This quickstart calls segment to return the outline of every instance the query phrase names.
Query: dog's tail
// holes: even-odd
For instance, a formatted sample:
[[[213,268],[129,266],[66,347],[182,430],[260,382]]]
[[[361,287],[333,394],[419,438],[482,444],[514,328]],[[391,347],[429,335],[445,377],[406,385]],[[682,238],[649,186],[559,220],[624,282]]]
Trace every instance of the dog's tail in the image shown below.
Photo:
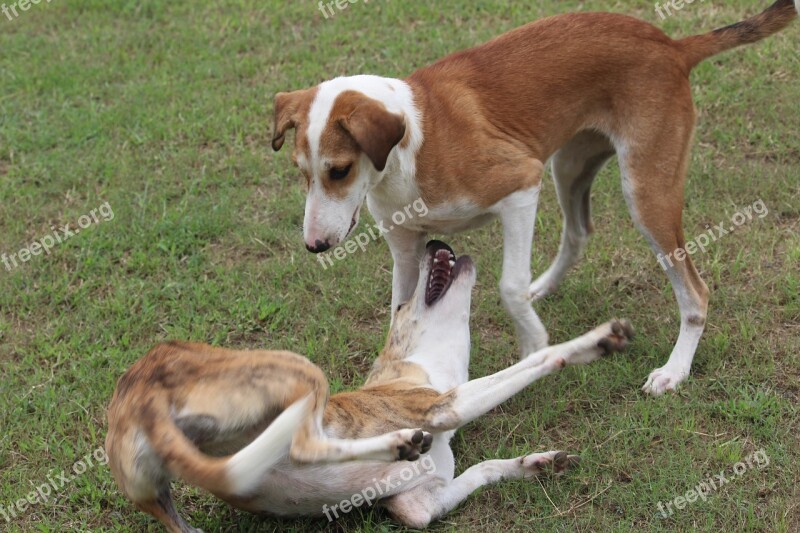
[[[255,490],[268,470],[287,455],[294,434],[306,417],[310,409],[311,395],[290,405],[252,442],[235,454],[227,457],[214,457],[204,454],[195,445],[168,416],[147,416],[151,420],[156,421],[145,429],[151,448],[163,459],[166,468],[174,475],[194,485],[220,496],[246,496]]]
[[[740,46],[757,42],[782,30],[788,26],[800,12],[800,0],[778,0],[762,13],[740,22],[705,34],[694,36],[677,41],[678,45],[683,49],[689,69],[693,68],[705,59],[730,49]]]

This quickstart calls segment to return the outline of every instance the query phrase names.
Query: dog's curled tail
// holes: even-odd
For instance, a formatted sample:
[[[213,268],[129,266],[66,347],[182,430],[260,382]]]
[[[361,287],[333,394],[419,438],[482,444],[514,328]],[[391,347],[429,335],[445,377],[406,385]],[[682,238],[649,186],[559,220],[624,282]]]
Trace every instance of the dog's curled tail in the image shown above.
[[[764,12],[738,23],[705,34],[689,37],[676,42],[683,49],[689,69],[693,68],[703,60],[730,49],[740,46],[757,42],[782,30],[788,26],[800,12],[800,0],[778,0],[768,8]]]
[[[170,417],[157,417],[152,419],[163,421],[144,428],[150,445],[162,459],[167,469],[174,475],[191,484],[221,496],[247,496],[255,490],[268,470],[287,455],[294,434],[307,416],[310,408],[311,395],[292,403],[252,442],[235,454],[227,457],[213,457],[205,454],[171,421]]]

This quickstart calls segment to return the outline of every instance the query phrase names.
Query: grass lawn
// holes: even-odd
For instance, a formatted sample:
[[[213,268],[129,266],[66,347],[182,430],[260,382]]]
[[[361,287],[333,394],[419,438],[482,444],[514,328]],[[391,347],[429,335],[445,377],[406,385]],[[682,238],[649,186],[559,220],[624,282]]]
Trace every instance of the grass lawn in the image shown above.
[[[326,20],[314,1],[55,0],[34,5],[11,20],[0,13],[0,253],[12,254],[68,224],[82,232],[10,269],[0,266],[0,504],[6,508],[63,471],[102,446],[106,430],[105,410],[118,377],[156,342],[176,338],[241,348],[281,348],[303,353],[325,370],[335,391],[358,387],[383,343],[389,320],[391,257],[383,240],[325,270],[302,243],[303,191],[287,149],[275,156],[269,147],[273,95],[277,91],[304,88],[336,75],[366,73],[400,77],[442,56],[541,17],[573,10],[606,10],[639,16],[680,37],[732,23],[767,6],[769,1],[694,2],[662,21],[650,1],[498,0],[417,2],[362,0]],[[547,378],[456,434],[457,473],[478,461],[558,448],[583,455],[582,466],[561,479],[502,483],[479,491],[431,530],[730,531],[799,532],[800,526],[800,125],[800,22],[774,38],[703,63],[692,75],[699,120],[686,196],[684,226],[689,240],[760,200],[768,210],[693,258],[712,291],[708,322],[689,381],[675,394],[653,400],[639,390],[650,370],[665,363],[679,331],[678,309],[665,275],[626,212],[615,163],[602,172],[593,190],[596,235],[583,260],[556,294],[536,306],[554,342],[566,341],[615,316],[630,318],[639,334],[627,353]],[[48,498],[0,522],[1,531],[161,531],[160,526],[122,497],[105,466],[94,463]],[[446,238],[458,252],[472,254],[480,269],[472,312],[473,377],[497,371],[517,360],[516,340],[497,291],[502,243],[498,222],[477,231]],[[398,529],[380,510],[356,511],[329,526],[326,519],[273,520],[236,511],[205,493],[177,484],[178,507],[194,526],[210,531],[385,531]],[[561,222],[554,187],[548,181],[542,193],[533,258],[534,275],[543,272],[557,251]],[[658,507],[723,471],[729,483],[665,518]],[[762,461],[735,475],[735,465],[760,450]]]

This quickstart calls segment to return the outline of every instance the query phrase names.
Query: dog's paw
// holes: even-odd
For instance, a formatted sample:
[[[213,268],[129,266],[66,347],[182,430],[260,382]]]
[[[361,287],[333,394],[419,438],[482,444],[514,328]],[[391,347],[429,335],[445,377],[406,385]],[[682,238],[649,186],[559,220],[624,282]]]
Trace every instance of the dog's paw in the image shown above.
[[[610,332],[598,340],[597,345],[602,351],[601,355],[606,355],[623,350],[634,337],[634,331],[630,322],[625,319],[620,320],[613,320],[606,325],[610,328]]]
[[[547,475],[548,474],[560,475],[579,464],[580,462],[580,457],[576,455],[569,455],[565,452],[561,451],[552,451],[541,453],[533,454],[519,458],[520,463],[524,471],[524,477]]]
[[[433,434],[417,429],[415,430],[403,430],[399,432],[401,442],[396,448],[396,452],[395,460],[403,460],[414,461],[419,459],[420,455],[428,452],[431,448],[433,440]]]
[[[571,342],[566,344],[567,352],[564,356],[564,362],[568,365],[586,365],[598,360],[602,357],[625,348],[634,335],[633,328],[627,320],[613,320],[598,327],[586,334]]]
[[[669,391],[675,391],[680,384],[687,379],[689,374],[688,370],[685,371],[665,365],[665,366],[652,371],[642,389],[647,394],[654,396],[660,396]]]
[[[530,286],[528,292],[528,297],[533,301],[538,301],[550,295],[555,291],[557,284],[551,280],[549,275],[546,273],[536,279]]]

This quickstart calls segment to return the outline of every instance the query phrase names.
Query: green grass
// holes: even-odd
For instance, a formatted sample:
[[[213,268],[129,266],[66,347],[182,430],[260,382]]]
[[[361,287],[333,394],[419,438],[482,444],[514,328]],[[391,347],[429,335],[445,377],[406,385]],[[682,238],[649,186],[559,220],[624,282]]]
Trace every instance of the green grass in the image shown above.
[[[104,443],[105,409],[120,374],[157,341],[178,337],[233,347],[285,348],[304,354],[325,369],[335,390],[358,386],[383,342],[389,319],[391,258],[384,241],[324,271],[302,244],[303,192],[286,150],[274,156],[269,147],[272,97],[276,91],[308,87],[334,75],[362,73],[401,76],[450,52],[480,42],[533,19],[570,10],[608,10],[640,16],[676,36],[697,33],[740,20],[769,2],[696,2],[662,22],[649,1],[362,1],[326,21],[312,1],[223,0],[218,2],[56,0],[33,5],[13,22],[0,15],[0,253],[12,253],[109,201],[115,219],[100,223],[9,272],[0,265],[0,505],[7,506]],[[554,296],[536,306],[554,341],[565,341],[616,315],[630,318],[640,333],[628,353],[548,378],[460,431],[453,440],[459,472],[477,461],[561,448],[583,455],[582,467],[559,480],[502,483],[479,491],[432,529],[436,531],[487,530],[708,530],[789,532],[800,530],[800,454],[798,404],[800,393],[800,82],[800,23],[766,42],[707,61],[692,74],[699,118],[683,223],[689,239],[762,198],[770,214],[715,243],[694,259],[713,292],[708,323],[689,381],[678,394],[653,400],[638,391],[649,371],[665,362],[679,330],[677,307],[664,274],[627,215],[614,164],[604,171],[593,190],[596,233],[584,260]],[[94,467],[59,492],[57,501],[35,506],[7,525],[0,515],[0,531],[161,531],[119,493],[106,467]],[[516,361],[515,339],[496,290],[502,249],[498,223],[448,240],[458,252],[474,255],[480,268],[472,315],[473,377],[496,371]],[[178,484],[179,508],[195,526],[211,531],[310,531],[328,527],[325,519],[274,520],[236,511],[208,495]],[[708,497],[664,520],[657,507],[759,449],[769,454],[769,467],[750,470]],[[553,187],[548,183],[542,194],[533,259],[534,274],[542,273],[556,252],[561,221]],[[397,528],[382,511],[365,510],[336,521],[332,531],[385,531]]]

